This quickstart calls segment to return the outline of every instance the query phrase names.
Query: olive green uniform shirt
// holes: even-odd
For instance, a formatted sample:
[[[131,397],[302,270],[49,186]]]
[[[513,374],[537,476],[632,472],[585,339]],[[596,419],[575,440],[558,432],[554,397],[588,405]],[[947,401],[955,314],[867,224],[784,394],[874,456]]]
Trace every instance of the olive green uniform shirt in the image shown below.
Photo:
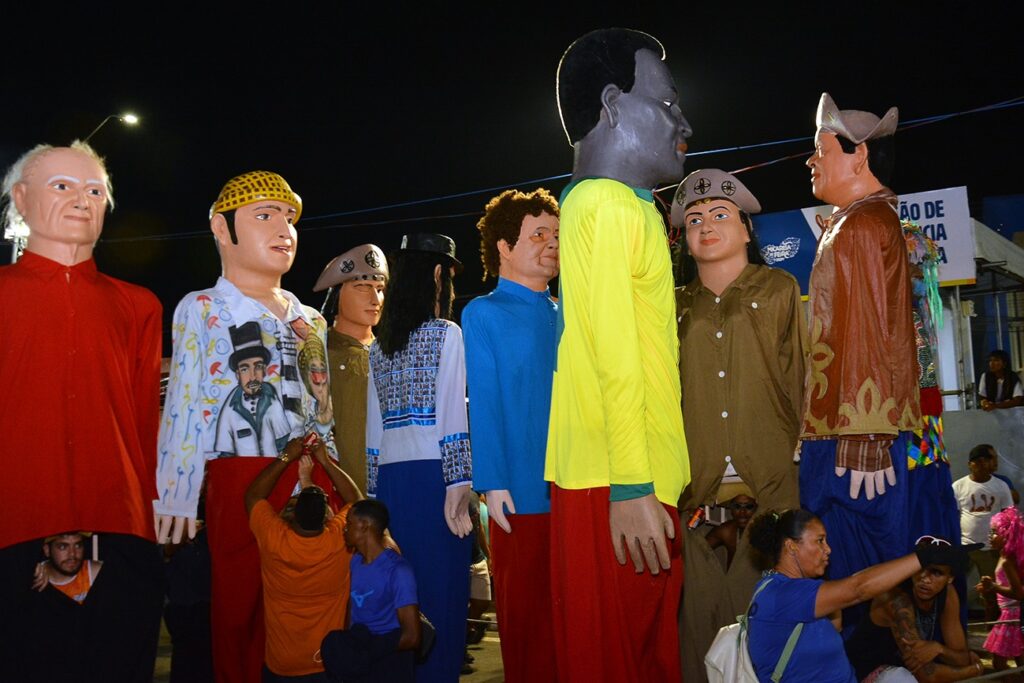
[[[330,368],[330,385],[335,424],[335,438],[340,467],[349,475],[362,492],[366,492],[367,475],[365,438],[367,407],[367,388],[369,369],[369,348],[350,336],[337,332],[332,326],[327,333],[327,350]]]
[[[792,461],[801,426],[806,337],[799,285],[787,272],[765,266],[748,265],[720,297],[704,287],[698,278],[677,292],[683,416],[690,456],[692,480],[681,496],[682,510],[715,503],[722,478],[729,464],[750,488],[761,510],[799,506],[797,466]]]

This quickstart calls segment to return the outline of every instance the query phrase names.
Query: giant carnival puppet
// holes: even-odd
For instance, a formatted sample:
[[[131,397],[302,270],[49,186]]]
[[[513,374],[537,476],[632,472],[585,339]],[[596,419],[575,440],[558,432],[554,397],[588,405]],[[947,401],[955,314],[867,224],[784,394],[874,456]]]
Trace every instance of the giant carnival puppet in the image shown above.
[[[245,490],[270,458],[280,457],[289,441],[314,432],[330,440],[330,409],[321,409],[330,394],[317,388],[328,380],[324,359],[326,324],[323,317],[281,287],[281,276],[291,268],[298,244],[295,226],[302,209],[301,199],[277,173],[256,171],[234,177],[224,186],[210,210],[210,225],[222,263],[222,274],[213,287],[187,294],[175,308],[170,380],[159,435],[156,509],[160,537],[180,539],[186,526],[194,534],[197,505],[205,471],[206,501],[205,507],[211,557],[211,622],[215,675],[218,681],[259,681],[263,664],[264,636],[259,553],[243,505]],[[283,507],[298,478],[291,475],[281,478],[270,499],[277,508]],[[314,477],[322,489],[332,490],[324,472],[317,467]]]
[[[315,284],[313,292],[328,290],[322,312],[331,325],[327,334],[327,359],[331,370],[330,392],[339,464],[362,491],[366,492],[366,455],[365,442],[369,347],[374,338],[373,327],[379,323],[388,276],[388,265],[382,250],[373,244],[364,244],[348,250],[328,263]]]
[[[481,253],[485,276],[498,276],[498,286],[489,294],[472,300],[463,313],[474,464],[474,489],[486,493],[490,519],[491,562],[493,569],[505,678],[511,683],[539,683],[556,680],[555,649],[548,602],[535,600],[536,595],[550,595],[550,491],[543,474],[552,381],[555,362],[556,305],[547,286],[558,273],[559,210],[555,199],[544,189],[527,194],[509,189],[491,200],[477,225],[481,236]]]
[[[420,611],[436,626],[436,644],[426,661],[416,669],[418,683],[449,683],[459,680],[466,639],[472,523],[468,512],[472,470],[466,401],[466,368],[461,328],[450,320],[454,298],[453,276],[462,269],[453,241],[445,235],[420,233],[403,236],[401,248],[392,255],[389,289],[376,338],[370,349],[370,381],[368,387],[366,437],[369,494],[386,503],[390,513],[389,529],[415,573]]]
[[[37,146],[22,156],[4,178],[7,226],[20,222],[29,229],[26,251],[14,265],[0,269],[0,379],[7,388],[0,401],[0,456],[4,473],[0,485],[5,517],[0,529],[1,680],[80,680],[83,670],[96,680],[151,681],[163,601],[161,556],[155,541],[151,507],[159,404],[161,306],[149,290],[100,274],[92,255],[108,209],[113,206],[110,179],[103,162],[87,144],[75,142],[71,147]],[[92,532],[104,569],[81,606],[50,587],[40,593],[28,589],[45,538],[80,530]]]
[[[759,202],[737,177],[715,168],[692,172],[679,186],[672,207],[672,224],[685,230],[686,255],[696,261],[696,277],[677,292],[683,415],[693,478],[682,494],[680,508],[687,516],[704,506],[736,507],[754,504],[766,510],[798,507],[799,499],[797,487],[798,471],[793,459],[801,428],[806,337],[799,286],[793,275],[763,264],[750,216],[761,210]],[[684,676],[687,681],[707,680],[703,658],[720,627],[731,623],[746,609],[760,574],[752,560],[747,536],[737,538],[735,554],[725,571],[700,529],[688,531],[683,551],[688,584],[695,587],[684,594],[681,618]]]
[[[665,227],[651,191],[659,184],[682,178],[689,127],[681,112],[676,89],[659,41],[641,32],[616,28],[594,31],[578,39],[565,52],[558,67],[557,94],[562,123],[574,150],[574,173],[561,198],[561,261],[558,341],[545,472],[551,486],[552,577],[555,641],[561,681],[675,681],[681,678],[676,618],[682,578],[677,501],[690,476],[681,414],[673,275]]]
[[[896,195],[886,186],[894,163],[893,139],[899,115],[893,107],[881,118],[869,112],[839,109],[826,92],[819,102],[816,119],[815,150],[808,162],[814,196],[834,206],[833,213],[824,221],[810,280],[810,352],[806,382],[800,482],[802,505],[820,515],[833,540],[829,575],[836,579],[907,552],[917,537],[926,532],[957,539],[958,512],[949,494],[950,476],[946,463],[925,463],[908,472],[908,455],[919,444],[913,433],[922,426],[910,261],[898,216]]]

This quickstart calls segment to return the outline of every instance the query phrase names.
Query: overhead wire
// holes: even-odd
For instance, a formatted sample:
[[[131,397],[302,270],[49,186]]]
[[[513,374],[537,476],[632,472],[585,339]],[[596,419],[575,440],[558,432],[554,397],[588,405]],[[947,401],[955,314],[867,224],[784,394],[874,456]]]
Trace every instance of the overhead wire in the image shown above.
[[[564,173],[519,182],[438,196],[365,208],[304,217],[302,232],[368,227],[469,217],[483,215],[483,210],[462,213],[408,217],[366,222],[344,223],[316,226],[310,226],[309,222],[418,206],[501,191],[512,188],[534,186],[570,178],[572,173]],[[961,111],[909,120],[899,125],[898,130],[906,130],[962,116],[1024,105],[1024,95],[999,102]],[[689,158],[759,149],[814,140],[812,136],[801,136],[766,142],[688,153]],[[186,239],[210,235],[209,230],[102,239],[102,243],[118,243]],[[811,151],[802,151],[747,166],[730,172],[735,175],[797,158],[810,156]],[[655,195],[677,186],[673,184],[655,189]]]

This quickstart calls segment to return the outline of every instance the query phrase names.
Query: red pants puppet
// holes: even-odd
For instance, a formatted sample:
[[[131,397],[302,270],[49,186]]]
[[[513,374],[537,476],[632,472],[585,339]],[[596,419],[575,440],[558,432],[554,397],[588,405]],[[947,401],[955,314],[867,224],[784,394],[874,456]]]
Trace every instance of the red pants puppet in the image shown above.
[[[262,457],[233,457],[213,460],[207,463],[206,517],[211,563],[211,625],[214,674],[218,683],[257,683],[261,680],[265,643],[264,619],[259,551],[250,529],[244,501],[245,492],[252,481],[269,464],[270,459]],[[269,500],[275,509],[283,508],[294,488],[297,478],[297,464],[293,462],[279,480]],[[331,499],[335,510],[338,498],[322,468],[316,465],[313,472],[314,482],[332,494]]]
[[[508,516],[513,532],[508,534],[491,518],[490,522],[491,558],[494,575],[495,601],[501,639],[501,650],[506,683],[553,683],[558,680],[555,664],[555,646],[550,609],[551,599],[550,514],[515,514]]]
[[[677,618],[683,575],[678,514],[674,507],[664,506],[673,519],[675,537],[670,546],[671,568],[654,576],[648,571],[637,575],[631,560],[621,566],[614,556],[609,523],[609,487],[567,491],[552,485],[551,540],[553,615],[559,681],[568,682],[646,683],[652,681],[675,683],[681,680]]]

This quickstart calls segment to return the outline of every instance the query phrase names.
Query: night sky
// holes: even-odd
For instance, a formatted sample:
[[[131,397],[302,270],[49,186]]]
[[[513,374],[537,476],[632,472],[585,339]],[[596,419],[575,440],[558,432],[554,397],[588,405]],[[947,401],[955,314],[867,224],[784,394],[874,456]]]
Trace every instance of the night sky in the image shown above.
[[[93,140],[113,175],[117,208],[109,217],[95,255],[102,271],[153,289],[164,304],[166,320],[185,292],[213,285],[220,268],[208,229],[207,211],[224,181],[241,172],[260,169],[279,171],[304,199],[297,260],[283,283],[307,303],[320,307],[311,287],[327,260],[356,244],[372,241],[391,251],[405,232],[428,230],[453,235],[467,268],[456,284],[461,295],[482,291],[474,216],[496,191],[398,209],[380,210],[381,206],[502,186],[533,187],[524,181],[569,173],[573,159],[555,108],[554,77],[560,55],[573,39],[593,28],[618,25],[645,30],[664,42],[684,114],[693,127],[692,153],[813,135],[813,112],[824,89],[843,107],[883,112],[891,105],[900,107],[901,121],[958,112],[1024,96],[1024,62],[1018,25],[997,8],[965,9],[961,3],[894,3],[876,10],[868,3],[829,4],[829,10],[749,9],[742,18],[729,15],[737,5],[690,2],[620,12],[521,5],[481,7],[467,11],[392,8],[381,3],[307,13],[295,3],[241,5],[219,12],[179,5],[159,10],[76,5],[73,15],[42,5],[39,16],[7,19],[0,162],[5,166],[38,141],[61,144],[85,135],[108,114],[131,110],[143,119],[134,129],[112,120]],[[1024,106],[956,118],[899,133],[893,189],[902,194],[967,184],[974,216],[984,196],[1024,193],[1019,166]],[[741,177],[769,212],[813,205],[808,172],[799,159],[747,172]],[[690,157],[687,172],[708,166],[735,169],[811,149],[809,140],[746,151]],[[543,183],[557,195],[565,180]]]

